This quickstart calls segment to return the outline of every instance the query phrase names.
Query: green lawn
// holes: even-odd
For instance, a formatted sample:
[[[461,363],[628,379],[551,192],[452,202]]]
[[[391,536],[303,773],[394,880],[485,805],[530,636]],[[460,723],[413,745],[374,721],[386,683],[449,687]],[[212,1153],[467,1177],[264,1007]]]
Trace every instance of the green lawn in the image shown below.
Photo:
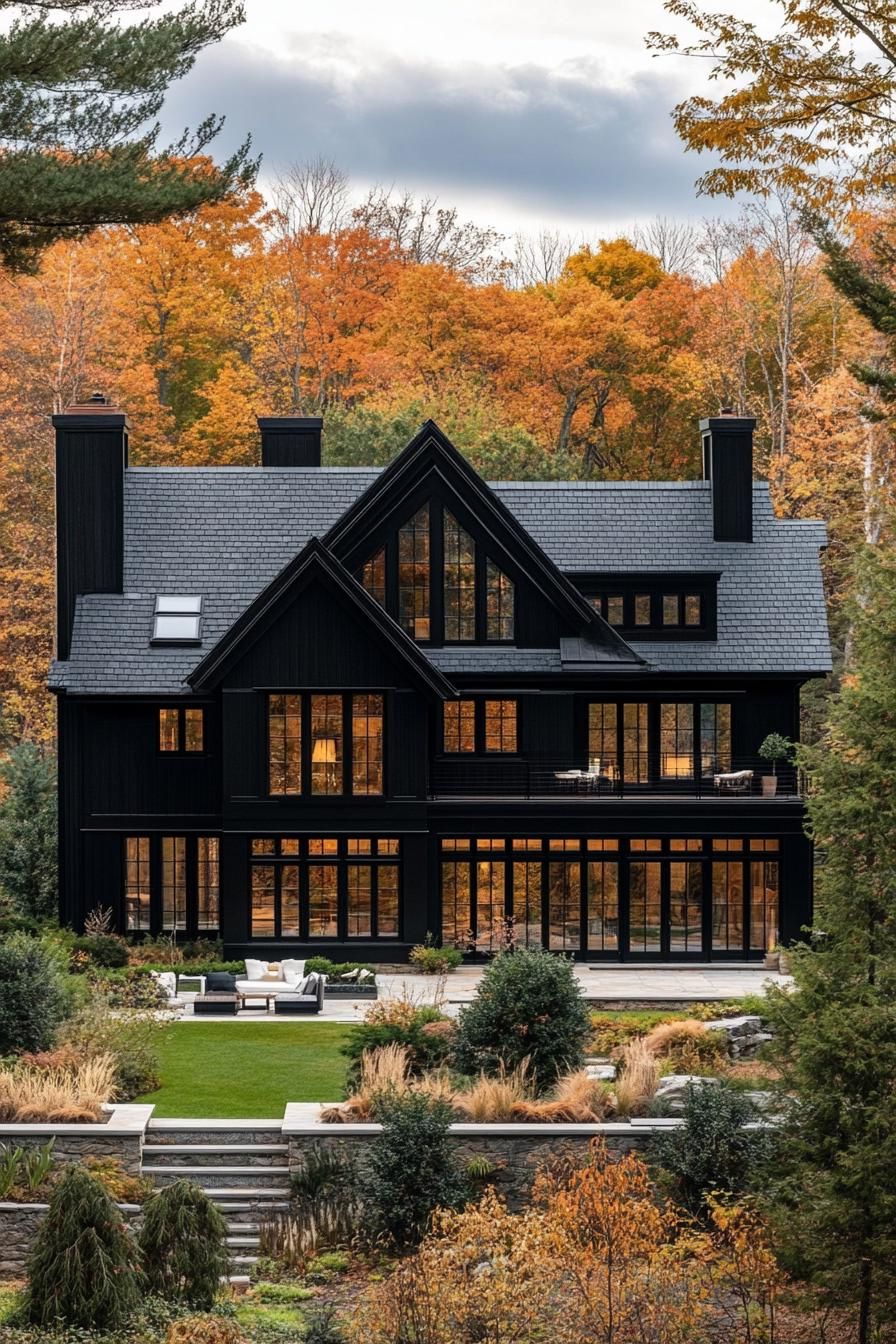
[[[172,1024],[164,1034],[160,1047],[162,1088],[137,1100],[154,1104],[156,1117],[280,1118],[287,1101],[339,1100],[348,1062],[339,1052],[351,1028],[337,1023],[195,1023]]]

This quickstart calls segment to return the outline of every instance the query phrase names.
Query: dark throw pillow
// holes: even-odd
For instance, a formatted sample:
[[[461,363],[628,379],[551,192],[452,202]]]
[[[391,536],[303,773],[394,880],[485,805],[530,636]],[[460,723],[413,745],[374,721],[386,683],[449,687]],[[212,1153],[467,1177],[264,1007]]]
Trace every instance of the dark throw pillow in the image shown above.
[[[211,972],[206,977],[206,993],[236,993],[236,978],[234,974],[226,972]]]

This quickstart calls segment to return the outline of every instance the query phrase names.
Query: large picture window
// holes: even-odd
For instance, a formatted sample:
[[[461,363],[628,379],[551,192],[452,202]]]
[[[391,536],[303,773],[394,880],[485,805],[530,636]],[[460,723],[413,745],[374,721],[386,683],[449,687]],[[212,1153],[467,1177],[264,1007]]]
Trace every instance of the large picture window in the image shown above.
[[[382,693],[295,693],[274,693],[268,696],[268,791],[273,796],[297,796],[307,793],[317,796],[339,796],[350,793],[356,796],[381,796],[384,792],[385,699]]]
[[[589,770],[612,783],[621,779],[624,785],[668,784],[671,780],[693,781],[699,769],[699,779],[712,781],[712,775],[738,768],[732,754],[732,708],[731,703],[594,701],[588,704],[587,751]]]
[[[254,939],[298,939],[304,940],[398,939],[400,916],[400,843],[397,838],[369,837],[258,837],[250,845],[250,936]]]
[[[513,577],[486,551],[487,540],[478,540],[471,529],[449,508],[434,500],[421,505],[378,550],[362,562],[354,575],[368,593],[383,606],[414,640],[436,644],[465,643],[513,643],[516,630],[516,589]]]

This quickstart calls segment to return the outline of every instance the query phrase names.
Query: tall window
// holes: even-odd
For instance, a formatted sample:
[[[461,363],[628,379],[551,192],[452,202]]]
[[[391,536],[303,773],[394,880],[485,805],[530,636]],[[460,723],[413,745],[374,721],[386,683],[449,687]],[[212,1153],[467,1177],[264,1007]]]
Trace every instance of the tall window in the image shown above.
[[[430,520],[429,505],[424,505],[398,532],[398,616],[400,625],[416,640],[430,640]]]
[[[623,707],[623,769],[625,782],[641,784],[649,782],[648,732],[648,707],[646,703],[626,703]]]
[[[159,724],[159,750],[163,752],[176,752],[180,750],[180,712],[178,708],[160,708],[158,712]]]
[[[360,578],[362,586],[381,606],[386,607],[386,564],[385,547],[368,560],[362,567]]]
[[[219,925],[220,857],[220,842],[218,837],[205,837],[199,836],[197,842],[197,929],[202,930],[218,929]]]
[[[613,780],[618,774],[617,705],[613,702],[596,702],[589,705],[589,730],[588,745],[589,769],[603,773]]]
[[[512,641],[514,637],[514,583],[493,561],[488,560],[486,567],[486,637],[488,641]]]
[[[443,708],[443,750],[448,753],[461,753],[474,752],[476,747],[476,702],[472,700],[445,701]]]
[[[126,837],[125,844],[125,904],[126,926],[129,931],[148,931],[150,927],[151,903],[150,837],[146,836]]]
[[[693,776],[694,730],[694,709],[691,703],[665,703],[660,706],[660,774],[663,779],[685,779]]]
[[[379,795],[383,793],[383,697],[379,694],[359,694],[352,697],[352,792],[357,795]]]
[[[752,839],[750,845],[750,950],[755,951],[770,951],[779,941],[780,878],[777,852],[779,848],[779,840]]]
[[[731,704],[700,704],[700,736],[701,772],[703,776],[730,770],[732,761]]]
[[[276,694],[270,696],[268,703],[269,764],[269,793],[276,795],[299,795],[302,791],[302,696],[295,694]]]
[[[485,752],[515,752],[517,748],[517,701],[509,699],[484,701],[485,727]]]
[[[496,951],[500,944],[505,902],[504,886],[505,882],[505,863],[503,859],[490,859],[481,859],[475,864],[476,874],[476,946],[479,951]]]
[[[453,642],[473,641],[476,637],[476,551],[473,539],[446,509],[444,515],[444,639]]]
[[[322,694],[310,696],[311,758],[311,794],[331,795],[342,793],[343,731],[342,719],[343,705],[342,696],[337,694]]]
[[[465,859],[452,857],[445,853],[447,842],[443,842],[443,859],[441,867],[442,923],[442,942],[447,945],[467,947],[472,926],[471,907],[471,895],[472,889],[469,856]]]
[[[186,929],[187,917],[186,848],[186,839],[182,836],[163,836],[162,841],[162,928],[167,931],[181,931]]]

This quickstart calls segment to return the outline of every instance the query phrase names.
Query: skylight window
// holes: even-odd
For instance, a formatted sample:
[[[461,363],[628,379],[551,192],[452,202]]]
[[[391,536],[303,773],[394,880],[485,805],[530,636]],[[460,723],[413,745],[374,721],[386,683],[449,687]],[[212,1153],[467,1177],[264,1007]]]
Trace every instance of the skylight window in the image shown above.
[[[182,644],[200,643],[200,627],[202,600],[201,596],[183,595],[158,595],[156,599],[152,638],[152,643]]]

